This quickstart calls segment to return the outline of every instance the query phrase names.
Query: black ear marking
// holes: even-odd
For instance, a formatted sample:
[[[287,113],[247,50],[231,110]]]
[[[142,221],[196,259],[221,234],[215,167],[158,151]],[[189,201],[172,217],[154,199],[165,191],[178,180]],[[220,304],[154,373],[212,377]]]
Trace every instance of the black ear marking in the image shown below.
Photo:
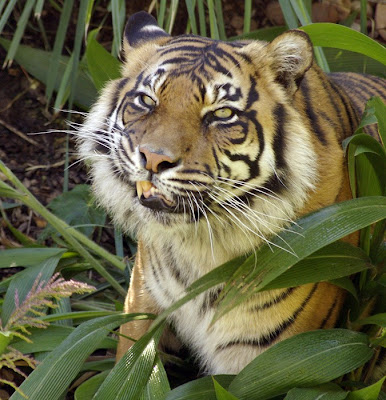
[[[126,25],[125,30],[125,39],[131,47],[137,47],[143,44],[148,41],[153,41],[157,39],[162,37],[166,37],[171,36],[159,27],[155,18],[146,12],[142,11],[132,15],[129,19]]]

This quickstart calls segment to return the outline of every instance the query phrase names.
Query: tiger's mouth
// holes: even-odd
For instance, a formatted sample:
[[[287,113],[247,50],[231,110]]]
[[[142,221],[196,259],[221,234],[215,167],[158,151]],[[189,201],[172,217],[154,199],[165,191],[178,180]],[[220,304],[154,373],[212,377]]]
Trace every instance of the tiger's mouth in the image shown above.
[[[137,181],[136,184],[137,195],[141,204],[146,207],[157,211],[172,212],[176,211],[176,204],[173,200],[169,198],[157,188],[154,184],[149,181]]]

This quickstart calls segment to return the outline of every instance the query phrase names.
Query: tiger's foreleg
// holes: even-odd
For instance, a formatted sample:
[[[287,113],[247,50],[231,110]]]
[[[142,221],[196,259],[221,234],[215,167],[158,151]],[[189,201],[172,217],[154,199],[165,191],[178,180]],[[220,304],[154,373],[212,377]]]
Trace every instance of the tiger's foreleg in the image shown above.
[[[143,259],[142,254],[143,250],[140,242],[139,241],[135,264],[131,275],[130,286],[125,300],[124,309],[124,313],[157,313],[158,311],[155,301],[146,289],[145,283]],[[116,361],[119,361],[125,353],[135,342],[125,337],[126,336],[137,340],[140,338],[147,332],[153,320],[134,320],[125,324],[120,327],[120,334],[125,336],[120,336],[117,350]]]

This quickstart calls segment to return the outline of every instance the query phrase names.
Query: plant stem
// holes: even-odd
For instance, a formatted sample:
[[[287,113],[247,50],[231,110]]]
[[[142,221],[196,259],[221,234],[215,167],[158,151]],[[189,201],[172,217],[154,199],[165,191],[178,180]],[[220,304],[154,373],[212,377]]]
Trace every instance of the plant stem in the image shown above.
[[[14,190],[15,194],[10,193],[6,195],[20,200],[29,207],[35,211],[48,221],[63,237],[72,248],[79,254],[103,277],[122,295],[125,296],[126,292],[117,281],[105,268],[101,263],[90,254],[82,244],[86,246],[91,250],[124,271],[125,265],[118,258],[103,249],[74,228],[70,226],[49,211],[39,202],[7,167],[0,161],[0,170],[20,192]]]

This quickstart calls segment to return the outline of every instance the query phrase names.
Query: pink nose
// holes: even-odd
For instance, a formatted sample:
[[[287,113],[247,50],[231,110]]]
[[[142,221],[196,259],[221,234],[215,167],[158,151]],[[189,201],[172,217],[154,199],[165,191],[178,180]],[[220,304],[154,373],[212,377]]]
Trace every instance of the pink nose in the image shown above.
[[[153,152],[149,150],[145,147],[140,147],[139,151],[140,151],[146,170],[156,173],[162,172],[162,171],[176,166],[176,160],[174,160],[170,157],[164,154],[160,154]]]

